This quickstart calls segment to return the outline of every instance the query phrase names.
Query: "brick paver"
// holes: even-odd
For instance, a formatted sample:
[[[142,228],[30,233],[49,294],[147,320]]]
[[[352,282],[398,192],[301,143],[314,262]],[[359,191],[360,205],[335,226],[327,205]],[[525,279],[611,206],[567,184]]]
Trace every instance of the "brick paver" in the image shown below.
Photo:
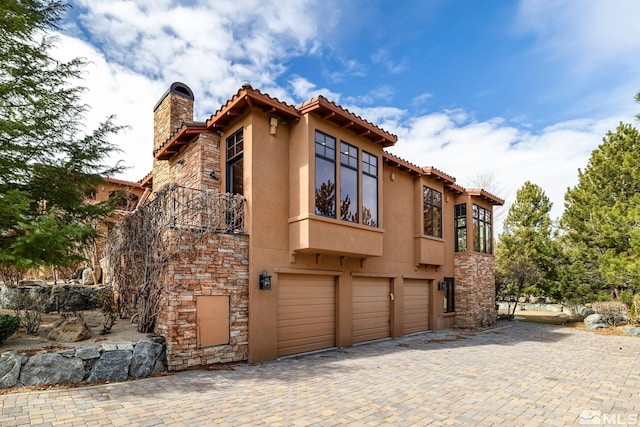
[[[199,426],[222,425],[308,426],[443,425],[501,425],[546,426],[579,425],[580,419],[596,424],[640,424],[640,338],[597,335],[568,327],[513,322],[501,324],[499,328],[476,334],[452,330],[427,333],[254,365],[244,364],[233,366],[233,370],[197,370],[123,383],[0,395],[0,425],[83,426]]]

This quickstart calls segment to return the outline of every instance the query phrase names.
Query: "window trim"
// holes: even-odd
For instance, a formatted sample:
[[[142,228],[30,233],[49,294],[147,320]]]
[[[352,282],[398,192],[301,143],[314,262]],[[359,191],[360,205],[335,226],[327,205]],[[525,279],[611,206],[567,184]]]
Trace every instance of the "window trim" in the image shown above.
[[[467,215],[467,205],[468,204],[464,203],[454,205],[454,236],[455,252],[466,252],[468,249],[468,231],[467,222],[468,224]],[[461,239],[464,243],[464,247],[460,249],[460,245]],[[462,239],[460,234],[463,229],[464,231],[464,239]],[[460,223],[462,220],[462,226]]]
[[[480,253],[493,254],[493,224],[492,211],[474,203],[472,208],[473,234],[473,250]],[[483,234],[482,230],[486,231]]]
[[[226,173],[226,193],[233,193],[234,186],[233,185],[233,167],[238,163],[243,162],[244,152],[244,128],[241,127],[225,139]],[[234,155],[229,156],[231,150]],[[237,147],[241,145],[240,151]],[[244,178],[244,170],[243,172],[243,180]],[[243,187],[242,193],[244,193],[244,189]],[[241,138],[238,138],[239,134]]]
[[[423,185],[423,224],[422,231],[425,236],[440,238],[443,238],[442,222],[443,200],[443,193],[440,191],[426,185]],[[425,214],[427,205],[431,208],[431,219],[432,229],[429,233],[425,226]],[[440,233],[436,235],[435,218],[435,211],[439,211],[438,225],[437,229]],[[435,198],[434,193],[439,195],[440,204],[439,205],[434,202]],[[427,190],[429,190],[429,197],[427,197]]]
[[[338,190],[337,186],[338,176],[336,156],[338,142],[336,138],[326,133],[316,129],[314,135],[314,208],[313,212],[317,215],[328,218],[336,219],[338,211],[337,200],[338,202]],[[334,187],[332,200],[333,199],[332,207],[333,215],[325,214],[321,213],[318,209],[317,199],[318,185],[318,159],[324,160],[333,164],[333,183]],[[333,148],[323,148],[323,153],[318,153],[318,145],[325,147],[327,146],[319,140],[318,136],[322,136],[322,142],[326,142],[328,139],[333,140]],[[333,149],[333,158],[327,155],[326,151]],[[332,183],[330,179],[328,183]]]
[[[359,224],[360,222],[360,217],[359,198],[360,188],[359,153],[360,151],[358,147],[345,141],[341,140],[340,143],[340,212],[339,219],[343,221]],[[345,217],[345,214],[342,210],[343,196],[342,192],[343,186],[343,168],[349,169],[356,172],[355,193],[355,217],[351,219]],[[355,156],[351,156],[351,149],[355,149]],[[351,164],[351,160],[355,159],[355,166]],[[343,156],[346,156],[346,164],[343,160]],[[346,147],[346,152],[342,150]]]
[[[378,178],[379,174],[379,157],[364,150],[362,150],[362,189],[363,193],[362,200],[362,220],[361,224],[367,226],[379,228],[380,201],[379,180]],[[364,213],[365,213],[364,197],[365,183],[365,176],[374,179],[375,197],[375,218],[370,223],[365,223]],[[375,159],[375,165],[369,160]],[[365,157],[367,157],[367,161],[365,163]],[[372,167],[375,170],[372,172]]]

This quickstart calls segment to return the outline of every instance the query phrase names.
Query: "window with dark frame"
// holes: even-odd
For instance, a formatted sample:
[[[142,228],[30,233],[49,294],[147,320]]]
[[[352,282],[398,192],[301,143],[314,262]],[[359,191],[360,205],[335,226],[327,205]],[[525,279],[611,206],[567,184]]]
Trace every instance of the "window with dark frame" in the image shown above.
[[[423,192],[423,221],[424,225],[423,229],[423,233],[428,236],[442,238],[442,193],[424,185]]]
[[[493,249],[492,244],[492,214],[490,210],[475,204],[473,204],[473,235],[474,251],[484,253],[492,254]]]
[[[336,139],[322,132],[316,130],[315,135],[315,214],[335,218],[336,216]]]
[[[359,205],[358,190],[358,149],[352,145],[342,141],[340,151],[340,219],[346,221],[357,223],[359,222],[358,209]]]
[[[444,280],[446,282],[446,286],[444,294],[444,303],[445,313],[455,312],[455,283],[454,278],[449,277],[445,277]]]
[[[227,177],[226,186],[226,190],[228,193],[239,194],[243,195],[243,128],[241,128],[226,139],[226,173]]]
[[[459,204],[454,207],[455,214],[454,218],[455,230],[455,252],[463,252],[467,251],[467,213],[466,204]]]
[[[362,224],[375,227],[378,227],[378,157],[363,150],[362,153],[362,192],[363,196],[362,207]]]

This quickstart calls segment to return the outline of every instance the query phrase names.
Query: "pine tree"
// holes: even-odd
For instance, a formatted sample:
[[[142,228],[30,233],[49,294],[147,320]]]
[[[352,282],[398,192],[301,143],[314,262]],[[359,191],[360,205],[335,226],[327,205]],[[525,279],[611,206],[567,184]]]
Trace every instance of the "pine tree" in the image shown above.
[[[554,298],[558,298],[557,287],[557,264],[560,251],[554,239],[554,232],[550,215],[552,204],[544,192],[539,186],[527,181],[517,192],[516,199],[510,208],[503,225],[504,230],[500,237],[496,250],[496,264],[497,276],[502,283],[501,292],[518,298],[523,294],[542,295]]]
[[[615,132],[608,132],[600,146],[592,152],[590,159],[584,171],[579,171],[578,184],[565,193],[565,211],[562,218],[567,250],[572,256],[572,270],[583,273],[573,277],[574,286],[590,286],[596,292],[606,286],[617,292],[621,288],[637,288],[640,284],[640,170],[640,133],[629,124],[620,123]]]
[[[0,5],[0,269],[23,269],[43,265],[66,265],[76,258],[81,246],[96,237],[96,223],[105,218],[112,208],[110,203],[87,204],[86,197],[107,177],[121,170],[120,164],[108,166],[105,161],[118,150],[107,138],[121,129],[109,118],[89,135],[81,135],[86,107],[79,101],[84,88],[74,84],[81,76],[84,64],[81,58],[66,62],[57,61],[49,54],[57,40],[51,33],[56,29],[68,6],[59,1],[35,0],[3,0]]]

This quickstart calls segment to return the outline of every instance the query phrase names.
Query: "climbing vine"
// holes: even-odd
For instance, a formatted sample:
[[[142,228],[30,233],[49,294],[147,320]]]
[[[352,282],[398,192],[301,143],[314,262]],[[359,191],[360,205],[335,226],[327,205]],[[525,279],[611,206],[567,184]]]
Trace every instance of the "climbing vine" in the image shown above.
[[[137,313],[139,332],[153,332],[161,306],[163,292],[177,290],[175,284],[167,283],[166,277],[167,267],[180,257],[196,249],[199,243],[210,233],[244,233],[244,200],[242,196],[219,192],[215,190],[199,190],[170,184],[154,194],[154,198],[143,206],[125,217],[108,235],[105,247],[105,259],[106,279],[113,287],[117,297],[118,313],[121,318],[128,318]]]

